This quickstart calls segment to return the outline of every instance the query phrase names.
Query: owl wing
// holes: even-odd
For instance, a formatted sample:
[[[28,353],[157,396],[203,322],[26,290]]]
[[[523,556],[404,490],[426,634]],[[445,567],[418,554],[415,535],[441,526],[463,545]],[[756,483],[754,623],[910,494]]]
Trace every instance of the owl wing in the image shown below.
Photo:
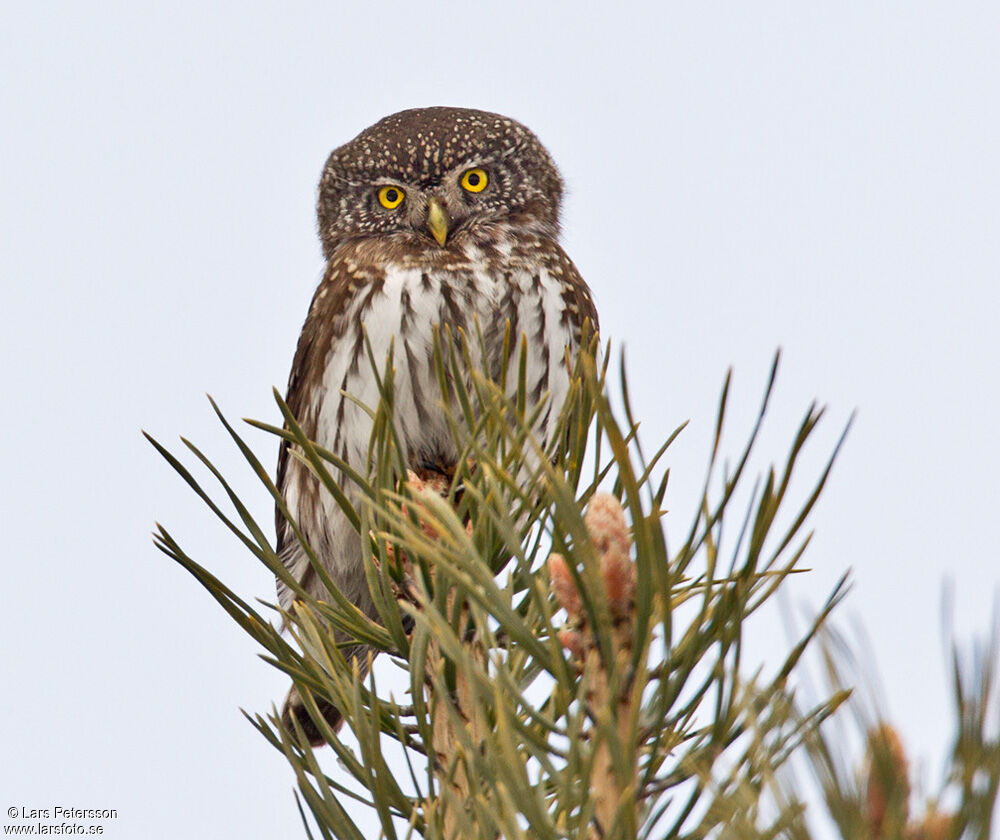
[[[315,344],[309,322],[312,317],[310,313],[299,339],[288,383],[285,400],[291,414],[301,423],[303,419],[303,406],[311,377],[310,373],[316,365],[315,352]],[[292,443],[283,439],[279,448],[276,477],[277,488],[284,494],[287,492]],[[292,529],[280,509],[276,507],[275,514],[276,519],[277,553],[281,556],[286,551],[288,546],[297,542]]]
[[[288,382],[285,402],[307,438],[315,439],[317,430],[315,411],[317,389],[321,389],[327,359],[336,339],[335,326],[347,300],[346,290],[355,279],[343,261],[331,261],[315,293],[298,341]],[[300,517],[305,494],[318,493],[316,482],[304,480],[305,470],[295,465],[291,442],[283,440],[279,448],[276,476],[277,487],[284,497],[288,510],[293,517]],[[313,574],[309,561],[292,528],[280,509],[276,507],[275,516],[277,542],[275,551],[285,567],[304,587],[309,588]],[[287,608],[293,599],[290,590],[278,579],[279,602]]]
[[[315,347],[308,329],[303,329],[299,339],[288,383],[285,401],[292,415],[301,421],[306,392],[309,386],[309,377],[307,373],[315,364]],[[301,584],[306,585],[306,577],[312,574],[308,559],[291,526],[277,504],[275,508],[276,552],[283,565]],[[296,515],[290,508],[297,507],[291,497],[292,467],[292,443],[283,439],[279,448],[276,476],[277,487],[284,497],[291,514]],[[276,582],[280,605],[286,609],[290,608],[294,597],[293,592],[279,577]]]
[[[548,255],[546,260],[549,270],[562,280],[562,293],[565,306],[565,314],[572,319],[578,336],[583,329],[585,323],[589,322],[589,336],[599,333],[599,324],[597,312],[589,287],[570,258],[560,246],[556,245]]]

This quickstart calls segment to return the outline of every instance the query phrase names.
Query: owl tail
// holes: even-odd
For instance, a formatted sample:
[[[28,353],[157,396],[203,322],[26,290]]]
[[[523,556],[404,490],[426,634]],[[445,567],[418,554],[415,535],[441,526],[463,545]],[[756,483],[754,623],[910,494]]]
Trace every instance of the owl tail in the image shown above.
[[[284,702],[281,714],[282,725],[290,732],[294,732],[293,714],[310,745],[314,747],[325,745],[327,741],[321,733],[320,727],[313,719],[305,707],[296,688],[292,686]],[[316,696],[315,702],[327,725],[334,731],[339,731],[344,722],[342,715],[333,705]]]

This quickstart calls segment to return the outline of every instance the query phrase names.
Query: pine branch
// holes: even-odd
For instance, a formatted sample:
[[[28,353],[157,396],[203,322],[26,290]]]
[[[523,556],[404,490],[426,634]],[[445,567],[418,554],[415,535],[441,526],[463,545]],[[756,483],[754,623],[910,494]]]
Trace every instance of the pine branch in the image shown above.
[[[368,475],[347,474],[338,459],[306,439],[278,397],[288,431],[261,422],[252,425],[289,442],[359,530],[375,616],[364,615],[337,591],[320,601],[292,583],[298,599],[292,611],[274,610],[292,643],[183,551],[164,530],[158,544],[201,582],[266,652],[265,660],[290,675],[303,708],[341,765],[328,776],[296,717],[253,716],[252,723],[290,761],[303,800],[323,837],[357,838],[356,809],[371,807],[386,838],[402,833],[432,838],[700,838],[710,834],[769,837],[796,823],[797,802],[767,822],[761,813],[768,782],[797,747],[844,698],[839,692],[806,715],[796,715],[787,683],[809,642],[844,592],[839,585],[822,616],[769,678],[742,670],[742,630],[745,620],[798,570],[808,539],[797,536],[825,482],[828,466],[807,498],[791,507],[790,477],[821,413],[810,408],[781,473],[752,495],[735,544],[721,537],[743,481],[761,419],[718,494],[711,474],[686,540],[672,555],[667,548],[665,499],[665,468],[676,433],[647,460],[641,451],[622,374],[624,419],[613,411],[603,364],[592,345],[571,361],[571,392],[547,442],[537,436],[546,401],[529,410],[522,364],[515,382],[496,382],[449,338],[439,344],[436,360],[441,401],[460,458],[445,474],[412,472],[393,421],[393,370],[373,359],[381,401],[370,408],[372,469]],[[237,514],[230,517],[173,454],[155,446],[253,555],[279,576],[289,577],[248,511],[207,457],[193,449]],[[409,674],[409,700],[402,706],[380,684],[368,662],[343,653],[361,649],[392,659]],[[247,444],[226,424],[248,465],[284,512],[287,508]],[[359,743],[353,748],[321,714],[324,706],[335,708]],[[716,463],[729,381],[721,401],[712,464]],[[338,471],[358,492],[341,493]],[[401,755],[397,767],[385,758],[390,747]]]

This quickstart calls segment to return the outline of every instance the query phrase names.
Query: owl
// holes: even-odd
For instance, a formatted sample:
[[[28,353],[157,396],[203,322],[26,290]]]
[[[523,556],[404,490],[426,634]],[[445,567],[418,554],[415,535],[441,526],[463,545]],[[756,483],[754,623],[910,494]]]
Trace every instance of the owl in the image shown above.
[[[372,420],[358,404],[375,407],[380,400],[364,337],[381,365],[393,353],[395,425],[413,468],[447,473],[459,457],[440,405],[440,391],[434,365],[435,329],[449,327],[451,336],[481,334],[488,359],[480,360],[482,370],[499,370],[505,333],[527,340],[527,393],[535,403],[548,396],[538,433],[545,438],[566,397],[570,381],[564,355],[578,346],[585,322],[596,332],[597,316],[589,288],[558,243],[563,182],[549,154],[531,131],[511,118],[478,110],[435,107],[407,110],[386,117],[331,153],[323,170],[318,193],[318,225],[326,266],[302,329],[288,383],[287,403],[306,435],[365,475]],[[345,595],[370,615],[375,615],[365,576],[360,536],[329,494],[283,443],[279,456],[276,481],[291,514],[332,580]],[[324,589],[287,520],[277,513],[277,553],[288,571],[311,594],[324,599]],[[314,744],[322,740],[303,711],[294,688],[286,701],[284,715],[295,713]],[[280,605],[290,609],[294,593],[278,579]],[[334,707],[324,707],[323,713],[334,726],[340,718]]]

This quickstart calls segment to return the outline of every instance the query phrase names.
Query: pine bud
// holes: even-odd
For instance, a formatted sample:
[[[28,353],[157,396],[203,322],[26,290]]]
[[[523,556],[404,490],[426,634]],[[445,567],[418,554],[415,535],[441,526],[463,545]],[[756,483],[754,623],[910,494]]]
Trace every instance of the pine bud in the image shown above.
[[[907,820],[910,789],[908,766],[901,740],[893,727],[885,722],[871,729],[868,736],[868,777],[866,795],[866,819],[871,837],[878,838],[885,836],[886,831],[899,831]]]
[[[556,552],[548,557],[548,565],[550,580],[550,586],[556,597],[557,602],[566,610],[571,623],[579,620],[582,615],[582,605],[578,589],[564,557]]]
[[[610,494],[597,494],[592,498],[585,515],[585,523],[600,558],[600,570],[612,618],[617,621],[631,616],[636,586],[636,568],[629,555],[629,536],[624,512],[618,500]]]

